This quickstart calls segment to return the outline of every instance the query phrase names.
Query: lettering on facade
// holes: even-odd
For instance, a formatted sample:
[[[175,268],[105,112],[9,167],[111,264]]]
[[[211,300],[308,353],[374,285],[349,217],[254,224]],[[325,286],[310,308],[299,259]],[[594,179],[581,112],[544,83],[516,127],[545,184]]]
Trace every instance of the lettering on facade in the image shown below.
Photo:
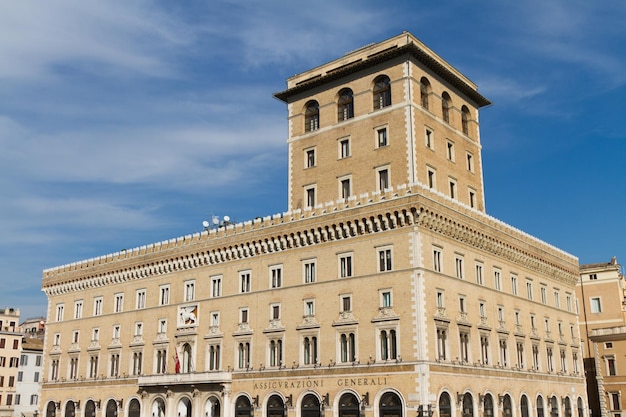
[[[387,384],[386,377],[379,377],[375,378],[349,378],[341,379],[337,380],[337,385],[342,387],[353,386],[379,386]]]
[[[303,388],[320,388],[324,387],[324,380],[304,380],[302,381],[275,381],[255,382],[253,386],[254,390],[298,389]],[[380,386],[387,385],[387,377],[375,377],[373,378],[350,378],[338,379],[335,384],[340,387],[365,386]]]
[[[324,381],[320,380],[306,380],[302,381],[274,381],[260,382],[254,383],[254,389],[265,389],[263,390],[272,389],[287,389],[310,388],[320,388],[324,386]]]

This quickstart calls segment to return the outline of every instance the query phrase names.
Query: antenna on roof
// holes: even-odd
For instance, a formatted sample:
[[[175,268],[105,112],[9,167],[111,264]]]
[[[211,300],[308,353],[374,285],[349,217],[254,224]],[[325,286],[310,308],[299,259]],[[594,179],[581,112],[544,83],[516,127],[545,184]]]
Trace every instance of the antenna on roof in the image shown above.
[[[219,218],[219,216],[212,215],[211,218],[211,222],[204,220],[202,223],[203,229],[206,231],[216,228],[224,227],[229,225],[232,224],[230,216],[226,215],[222,217],[222,219]]]

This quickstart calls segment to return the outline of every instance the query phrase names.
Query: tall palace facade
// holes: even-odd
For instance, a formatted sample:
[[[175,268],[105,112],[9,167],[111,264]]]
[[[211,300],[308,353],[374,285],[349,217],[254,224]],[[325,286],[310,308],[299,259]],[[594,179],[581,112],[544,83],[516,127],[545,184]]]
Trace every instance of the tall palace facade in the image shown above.
[[[203,232],[45,270],[42,287],[49,299],[41,411],[47,417],[164,417],[481,417],[583,417],[587,410],[574,287],[579,275],[577,258],[485,214],[478,109],[490,103],[469,80],[408,32],[358,50],[287,80],[287,89],[274,95],[288,107],[289,207],[284,213],[235,224],[226,224]]]

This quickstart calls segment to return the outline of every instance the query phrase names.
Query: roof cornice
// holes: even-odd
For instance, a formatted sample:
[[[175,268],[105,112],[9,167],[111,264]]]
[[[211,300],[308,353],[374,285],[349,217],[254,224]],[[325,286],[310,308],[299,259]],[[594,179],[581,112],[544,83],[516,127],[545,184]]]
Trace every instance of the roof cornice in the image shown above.
[[[341,67],[330,70],[324,75],[313,77],[309,80],[300,83],[294,87],[274,94],[274,97],[286,103],[293,97],[306,91],[337,80],[347,76],[390,60],[404,55],[408,55],[414,58],[468,97],[470,99],[476,103],[478,107],[483,107],[493,103],[479,93],[441,63],[417,45],[412,42],[406,45],[397,47],[393,47]]]

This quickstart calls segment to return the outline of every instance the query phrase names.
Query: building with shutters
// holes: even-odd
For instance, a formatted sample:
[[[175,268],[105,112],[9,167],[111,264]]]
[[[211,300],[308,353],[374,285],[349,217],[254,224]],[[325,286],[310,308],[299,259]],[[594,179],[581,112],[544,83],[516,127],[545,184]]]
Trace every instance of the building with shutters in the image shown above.
[[[188,417],[465,417],[482,416],[563,417],[587,415],[587,407],[574,289],[579,277],[578,259],[486,214],[478,111],[490,102],[479,93],[476,85],[408,32],[354,51],[333,61],[289,78],[286,89],[274,95],[288,106],[288,209],[283,213],[234,224],[224,222],[206,231],[45,270],[42,287],[49,298],[41,411],[47,417],[181,416]]]

